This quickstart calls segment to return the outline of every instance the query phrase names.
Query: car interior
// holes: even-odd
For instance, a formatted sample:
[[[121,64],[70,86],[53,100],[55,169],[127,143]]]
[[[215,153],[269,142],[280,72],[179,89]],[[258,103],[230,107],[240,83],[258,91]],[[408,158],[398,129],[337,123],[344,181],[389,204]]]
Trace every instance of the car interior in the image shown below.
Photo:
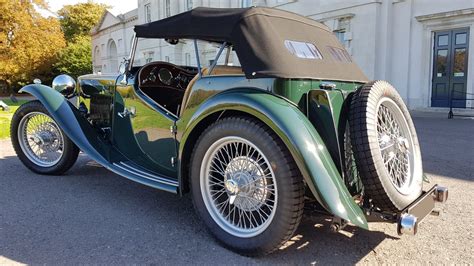
[[[158,61],[146,64],[138,71],[138,89],[158,104],[177,116],[179,116],[184,108],[193,86],[199,78],[197,67],[187,66],[180,66],[165,62]],[[217,65],[213,68],[212,73],[209,73],[209,68],[202,68],[201,72],[203,76],[213,75],[243,75],[241,67],[222,65]]]

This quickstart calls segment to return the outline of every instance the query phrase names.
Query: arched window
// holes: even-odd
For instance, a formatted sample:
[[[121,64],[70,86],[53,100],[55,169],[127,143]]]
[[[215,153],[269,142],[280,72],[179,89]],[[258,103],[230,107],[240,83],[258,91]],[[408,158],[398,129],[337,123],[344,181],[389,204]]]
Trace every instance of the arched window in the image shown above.
[[[93,59],[94,65],[97,65],[101,63],[100,49],[99,46],[95,46],[94,51],[94,61]]]
[[[100,50],[99,46],[95,46],[93,56],[93,71],[96,72],[101,72],[102,70],[102,66]]]
[[[119,72],[118,71],[118,66],[117,47],[115,41],[112,39],[110,39],[108,45],[108,58],[110,63],[109,66],[108,72],[113,73]]]

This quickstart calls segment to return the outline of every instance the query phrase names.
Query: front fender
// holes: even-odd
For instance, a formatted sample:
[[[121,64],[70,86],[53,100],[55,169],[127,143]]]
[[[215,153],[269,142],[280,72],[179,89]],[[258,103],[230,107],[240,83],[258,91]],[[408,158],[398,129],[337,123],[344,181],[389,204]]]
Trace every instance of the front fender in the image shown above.
[[[343,182],[342,178],[323,141],[314,127],[304,114],[293,104],[284,99],[261,90],[249,89],[231,89],[218,94],[210,98],[200,105],[186,124],[181,141],[181,148],[185,146],[186,140],[197,125],[209,115],[218,112],[229,110],[241,111],[256,117],[265,123],[278,135],[288,148],[296,162],[307,184],[316,198],[329,212],[362,228],[368,229],[367,221],[360,207],[355,203]]]
[[[106,147],[100,142],[97,134],[84,117],[79,114],[75,107],[70,104],[64,96],[50,87],[39,84],[32,84],[22,88],[19,92],[25,92],[30,94],[37,98],[45,107],[56,122],[64,132],[81,150],[87,154],[94,160],[103,165],[107,165],[106,155],[107,155]]]

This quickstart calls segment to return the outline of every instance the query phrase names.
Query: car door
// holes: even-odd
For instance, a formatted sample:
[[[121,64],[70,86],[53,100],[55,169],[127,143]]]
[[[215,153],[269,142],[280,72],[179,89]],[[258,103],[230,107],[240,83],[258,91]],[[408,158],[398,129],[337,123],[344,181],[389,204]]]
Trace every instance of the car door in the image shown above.
[[[127,85],[122,85],[117,82],[115,96],[113,135],[112,137],[114,146],[127,158],[131,161],[126,164],[136,166],[137,170],[142,171],[144,169],[165,177],[172,178],[177,178],[177,169],[175,162],[177,147],[174,131],[176,118],[166,112],[145,95],[140,92],[135,90],[133,77],[128,80]]]

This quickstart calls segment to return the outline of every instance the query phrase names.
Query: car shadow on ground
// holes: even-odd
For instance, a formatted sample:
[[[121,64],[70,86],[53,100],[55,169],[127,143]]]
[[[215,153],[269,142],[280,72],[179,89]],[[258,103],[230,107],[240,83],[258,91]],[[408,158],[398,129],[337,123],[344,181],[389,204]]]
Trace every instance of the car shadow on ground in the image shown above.
[[[143,186],[114,174],[92,161],[86,155],[81,155],[78,162],[65,176],[42,176],[30,173],[14,156],[4,158],[1,163],[7,166],[3,169],[0,203],[15,202],[15,206],[4,205],[0,215],[4,217],[0,224],[3,235],[0,239],[0,255],[15,261],[26,263],[161,263],[225,264],[231,263],[281,263],[285,261],[295,263],[325,263],[332,264],[337,256],[337,263],[353,264],[359,261],[384,240],[397,239],[380,231],[368,231],[350,226],[340,233],[330,233],[330,219],[326,215],[311,216],[306,213],[296,234],[281,250],[262,258],[249,258],[241,256],[223,248],[209,235],[204,226],[195,214],[190,197],[182,197]]]
[[[308,216],[306,213],[295,235],[291,240],[287,242],[288,247],[281,249],[267,259],[276,262],[286,259],[299,263],[334,264],[354,264],[358,262],[370,252],[374,252],[375,247],[386,239],[399,239],[378,231],[368,231],[352,226],[347,226],[343,231],[336,233],[330,232],[330,218],[323,216]],[[313,258],[313,261],[307,261],[308,258]]]

